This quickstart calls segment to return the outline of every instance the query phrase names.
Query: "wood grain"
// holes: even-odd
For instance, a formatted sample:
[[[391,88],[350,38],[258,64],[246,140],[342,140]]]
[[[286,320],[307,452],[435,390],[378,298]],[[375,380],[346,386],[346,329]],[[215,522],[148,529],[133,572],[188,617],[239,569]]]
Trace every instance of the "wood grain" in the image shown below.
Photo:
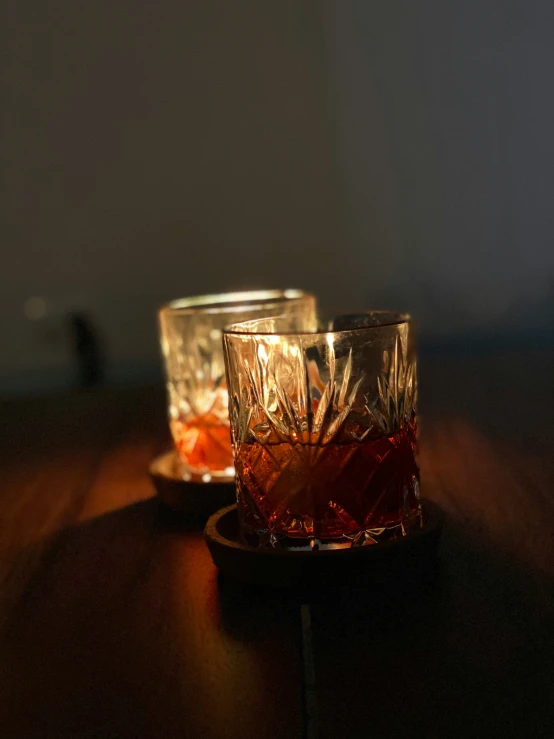
[[[163,397],[157,390],[96,393],[59,400],[65,413],[49,401],[9,406],[6,416],[18,427],[3,452],[8,471],[2,482],[2,633],[0,673],[0,734],[11,737],[215,737],[300,736],[302,732],[300,624],[295,604],[220,585],[199,529],[161,513],[147,477],[148,461],[168,443]]]
[[[540,357],[445,358],[422,367],[423,384],[421,462],[424,494],[442,505],[448,515],[441,548],[441,577],[433,590],[403,598],[396,593],[343,592],[340,600],[311,605],[321,737],[349,736],[429,737],[554,736],[554,707],[549,697],[554,674],[554,532],[553,465],[551,354]],[[533,393],[525,379],[533,376]]]
[[[412,592],[344,587],[305,596],[242,587],[218,578],[196,525],[161,513],[147,475],[148,462],[168,444],[163,395],[158,389],[101,390],[54,399],[12,402],[3,406],[0,491],[0,735],[8,737],[334,737],[553,737],[554,707],[549,697],[554,675],[554,382],[554,354],[545,353],[437,357],[421,364],[421,467],[424,493],[447,511],[438,580]]]

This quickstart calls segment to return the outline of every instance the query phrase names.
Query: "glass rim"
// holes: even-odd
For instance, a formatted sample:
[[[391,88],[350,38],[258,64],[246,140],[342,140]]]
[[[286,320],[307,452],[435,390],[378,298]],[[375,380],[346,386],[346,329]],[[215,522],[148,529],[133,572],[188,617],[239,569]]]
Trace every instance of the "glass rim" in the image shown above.
[[[160,315],[186,315],[203,314],[234,313],[250,311],[260,307],[269,307],[273,304],[278,305],[283,302],[292,302],[307,298],[315,301],[315,297],[312,293],[299,289],[290,288],[288,289],[271,289],[249,290],[197,295],[172,300],[160,307],[158,311]]]
[[[377,325],[369,326],[348,327],[337,329],[320,329],[313,331],[254,331],[246,329],[250,325],[263,321],[284,317],[285,316],[270,316],[231,324],[223,328],[223,334],[229,336],[246,337],[298,337],[298,338],[345,334],[356,334],[370,332],[377,332],[383,329],[404,325],[413,325],[413,320],[410,314],[397,311],[385,310],[371,310],[353,314],[338,315],[333,318],[342,318],[366,316],[387,316],[391,318]],[[247,330],[241,330],[242,326]]]

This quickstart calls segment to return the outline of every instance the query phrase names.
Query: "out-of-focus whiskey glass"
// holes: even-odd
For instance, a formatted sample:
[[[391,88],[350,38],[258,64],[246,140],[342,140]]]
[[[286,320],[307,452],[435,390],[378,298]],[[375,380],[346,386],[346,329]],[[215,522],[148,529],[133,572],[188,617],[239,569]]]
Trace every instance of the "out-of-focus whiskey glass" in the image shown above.
[[[290,330],[307,330],[315,319],[315,297],[300,290],[260,290],[198,296],[176,300],[162,307],[159,313],[160,340],[166,371],[169,420],[172,436],[181,461],[183,479],[199,482],[229,481],[234,478],[233,455],[229,431],[228,400],[222,345],[222,330],[225,325],[243,320],[278,315]]]
[[[407,315],[390,312],[373,312],[337,317],[314,331],[291,331],[280,318],[242,322],[224,329],[224,343],[232,438],[234,446],[239,517],[243,539],[249,544],[297,549],[344,548],[367,545],[402,536],[421,524],[418,467],[416,461],[416,409],[417,391],[415,342],[412,322]]]

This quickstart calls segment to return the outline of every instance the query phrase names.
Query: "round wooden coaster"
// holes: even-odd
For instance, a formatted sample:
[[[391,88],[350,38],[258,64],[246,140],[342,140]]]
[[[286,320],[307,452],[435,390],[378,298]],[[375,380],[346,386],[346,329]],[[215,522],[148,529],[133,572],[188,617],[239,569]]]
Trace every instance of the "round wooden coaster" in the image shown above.
[[[341,585],[357,581],[370,582],[385,585],[405,583],[419,579],[435,569],[436,563],[436,553],[442,528],[443,515],[441,509],[434,503],[424,500],[422,504],[423,526],[410,535],[374,545],[344,549],[309,551],[295,551],[267,548],[258,548],[244,544],[241,539],[236,505],[229,506],[213,514],[206,524],[204,535],[214,563],[221,572],[240,581],[273,587],[292,587]]]
[[[203,481],[201,477],[194,477],[188,480],[183,479],[184,469],[176,452],[172,450],[154,459],[150,464],[149,473],[161,501],[172,510],[191,515],[209,515],[223,506],[227,506],[236,499],[234,479],[213,477],[207,481]]]

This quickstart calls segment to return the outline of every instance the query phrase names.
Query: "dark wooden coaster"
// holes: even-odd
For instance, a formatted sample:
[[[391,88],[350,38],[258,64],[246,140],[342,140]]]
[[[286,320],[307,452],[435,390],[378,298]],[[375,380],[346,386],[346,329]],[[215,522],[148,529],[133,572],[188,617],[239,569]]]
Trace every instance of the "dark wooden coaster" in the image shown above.
[[[204,483],[199,477],[188,480],[183,479],[183,467],[175,451],[170,451],[154,459],[150,464],[149,473],[161,501],[167,506],[174,511],[190,515],[208,516],[223,506],[227,506],[236,499],[235,488],[235,483],[227,479],[221,480],[214,478]]]
[[[221,572],[240,581],[273,587],[301,587],[308,586],[323,587],[348,584],[355,581],[380,585],[400,585],[420,580],[436,569],[436,554],[442,528],[443,516],[441,509],[434,503],[425,500],[422,504],[424,526],[407,536],[374,545],[344,549],[317,551],[295,551],[255,547],[244,544],[241,539],[236,505],[229,506],[213,514],[206,524],[204,535],[214,563]]]

